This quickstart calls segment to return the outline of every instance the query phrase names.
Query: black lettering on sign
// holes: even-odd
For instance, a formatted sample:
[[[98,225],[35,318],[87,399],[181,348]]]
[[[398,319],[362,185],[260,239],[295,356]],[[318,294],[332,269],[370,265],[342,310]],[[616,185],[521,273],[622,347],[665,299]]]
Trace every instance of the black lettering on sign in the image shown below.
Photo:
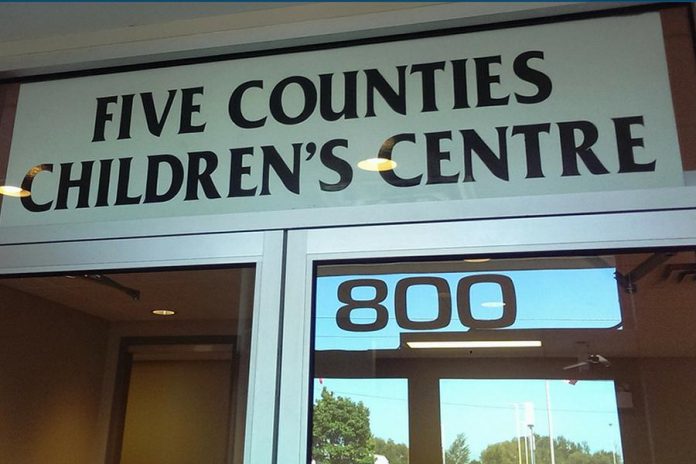
[[[321,180],[319,182],[321,190],[324,191],[335,192],[343,190],[349,186],[353,177],[353,173],[351,165],[345,160],[341,158],[334,153],[334,148],[339,147],[348,148],[348,140],[344,139],[334,139],[324,144],[321,149],[320,154],[320,159],[322,164],[339,175],[339,180],[335,183],[328,183]]]
[[[507,276],[496,274],[485,274],[466,277],[460,280],[457,287],[457,303],[459,318],[462,324],[473,329],[490,329],[508,327],[514,324],[516,317],[516,296],[513,281]],[[488,319],[484,320],[475,318],[472,313],[470,299],[471,287],[480,283],[494,283],[499,285],[501,289],[503,297],[503,312],[500,318],[496,319]]]
[[[204,94],[204,87],[195,87],[182,89],[172,89],[168,91],[166,101],[162,103],[156,103],[159,97],[152,92],[144,92],[139,94],[140,105],[135,111],[142,111],[149,133],[160,138],[173,106],[177,95],[181,93],[179,127],[178,134],[199,133],[204,131],[206,123],[195,124],[193,119],[201,114],[201,104],[195,101],[195,96]],[[107,123],[114,122],[114,111],[108,106],[113,105],[120,111],[117,140],[130,139],[133,118],[135,94],[127,94],[119,96],[115,96],[97,97],[97,102],[92,142],[102,142],[106,140]]]
[[[458,318],[461,324],[473,330],[480,329],[497,329],[511,326],[515,323],[517,311],[514,283],[508,276],[496,274],[483,274],[464,277],[458,281],[456,297]],[[396,321],[400,328],[408,330],[435,330],[447,327],[452,319],[452,297],[448,282],[445,278],[430,276],[403,278],[396,283],[394,305]],[[384,281],[377,279],[356,279],[342,282],[337,289],[338,300],[345,304],[337,310],[336,319],[338,327],[346,331],[355,332],[371,332],[383,329],[388,324],[389,316],[387,308],[382,304],[388,296],[388,288]],[[470,300],[471,288],[479,283],[491,283],[499,285],[502,293],[502,315],[496,319],[477,319],[472,312]],[[408,288],[419,285],[434,287],[437,292],[437,314],[432,320],[414,320],[409,316],[408,305]],[[374,321],[362,324],[352,320],[355,309],[372,309],[375,313]],[[353,290],[360,287],[373,288],[375,293],[371,299],[358,300],[353,297]]]
[[[48,172],[53,172],[53,164],[40,164],[31,168],[26,174],[21,185],[21,188],[27,191],[31,191],[34,179],[40,173],[45,171]],[[34,212],[41,212],[50,210],[53,203],[52,201],[40,204],[35,202],[34,196],[20,197],[23,207],[29,211]]]
[[[395,309],[397,323],[402,329],[421,330],[432,330],[444,328],[451,322],[451,298],[448,284],[445,279],[437,277],[412,277],[402,279],[397,283],[395,293],[395,301],[394,305]],[[412,320],[408,314],[407,294],[408,288],[418,285],[424,285],[433,286],[437,291],[437,295],[438,309],[436,318],[428,321],[422,321]]]
[[[387,308],[381,304],[387,297],[387,287],[384,281],[373,279],[356,279],[341,283],[338,289],[338,300],[346,304],[339,308],[336,317],[337,325],[344,330],[354,332],[368,332],[380,330],[386,327],[389,318]],[[351,317],[354,309],[366,308],[375,310],[375,321],[364,324],[359,324],[354,322]],[[373,298],[365,300],[355,300],[352,295],[353,289],[359,287],[370,287],[375,290],[375,294]]]

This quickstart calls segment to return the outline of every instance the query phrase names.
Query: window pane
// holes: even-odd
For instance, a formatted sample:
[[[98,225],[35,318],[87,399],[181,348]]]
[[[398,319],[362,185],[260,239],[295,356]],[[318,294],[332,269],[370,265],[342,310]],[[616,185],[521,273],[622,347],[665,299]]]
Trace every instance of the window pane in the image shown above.
[[[696,380],[696,314],[690,308],[696,304],[696,265],[692,251],[645,250],[631,253],[577,254],[573,256],[459,257],[368,263],[347,262],[318,265],[315,279],[313,372],[315,405],[324,387],[371,410],[370,435],[402,440],[404,426],[409,430],[404,440],[411,464],[457,463],[452,452],[467,449],[474,464],[520,464],[530,464],[535,445],[534,464],[551,462],[550,434],[554,440],[554,463],[586,462],[592,464],[639,462],[646,456],[656,455],[656,462],[681,462],[694,454],[691,437],[696,431],[696,395],[691,387]],[[389,387],[378,394],[359,390],[356,386],[400,378],[403,389]],[[333,431],[336,447],[346,446],[342,433],[352,429],[346,426]],[[387,408],[406,397],[405,417]],[[342,461],[315,454],[316,464],[338,464]],[[392,418],[387,431],[376,425],[383,416]],[[532,412],[535,420],[531,429],[524,418]],[[517,448],[517,436],[528,449],[526,454]],[[368,443],[366,453],[378,454]]]
[[[197,462],[226,464],[242,462],[244,438],[254,278],[254,267],[143,272],[117,272],[0,279],[0,461],[16,464],[90,464],[104,462],[127,464],[166,462],[170,464]],[[164,310],[164,315],[153,314],[155,310]]]
[[[317,278],[316,350],[332,350],[397,349],[401,342],[400,334],[411,332],[466,332],[477,328],[516,329],[599,329],[620,327],[623,322],[615,276],[616,268],[611,257],[499,260],[480,263],[442,263],[439,270],[428,273],[384,273],[375,278],[371,267],[361,266],[353,268],[367,273],[335,276],[331,267]],[[469,272],[450,272],[458,267]]]
[[[551,463],[551,451],[549,447],[549,436],[554,438],[554,462],[565,463],[584,458],[586,462],[622,462],[621,443],[614,382],[591,380],[572,382],[560,380],[476,380],[442,379],[440,384],[442,447],[453,462],[467,450],[469,458],[484,462],[494,461],[498,455],[517,462],[530,462],[533,450],[535,463]]]
[[[407,383],[405,379],[327,379],[321,378],[314,381],[314,424],[312,458],[315,462],[350,462],[383,463],[385,459],[391,464],[404,464],[408,462],[408,398]],[[343,434],[335,434],[337,427],[345,427]]]

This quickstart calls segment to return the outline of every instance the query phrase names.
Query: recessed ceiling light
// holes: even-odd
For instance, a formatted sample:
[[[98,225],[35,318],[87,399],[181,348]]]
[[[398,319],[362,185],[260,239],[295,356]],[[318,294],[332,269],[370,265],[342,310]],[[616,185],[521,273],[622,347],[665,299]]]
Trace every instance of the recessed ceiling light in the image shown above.
[[[394,169],[398,165],[395,161],[385,158],[370,158],[361,161],[357,163],[358,168],[368,171],[386,171]]]
[[[500,308],[505,306],[505,302],[497,301],[491,301],[489,302],[485,302],[481,303],[481,306],[487,308]]]
[[[470,259],[466,259],[463,261],[470,263],[483,263],[487,262],[491,260],[490,258],[474,258]]]
[[[151,311],[153,315],[164,316],[172,316],[176,314],[176,311],[165,309],[156,309]]]

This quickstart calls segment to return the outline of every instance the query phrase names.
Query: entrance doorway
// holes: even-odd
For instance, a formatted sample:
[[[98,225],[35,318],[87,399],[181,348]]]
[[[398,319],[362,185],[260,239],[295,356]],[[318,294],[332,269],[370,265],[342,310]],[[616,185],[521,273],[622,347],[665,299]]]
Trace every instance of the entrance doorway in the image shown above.
[[[359,460],[398,464],[560,464],[570,462],[605,464],[621,463],[645,443],[636,432],[645,430],[647,420],[633,395],[639,395],[642,387],[636,359],[651,350],[645,327],[637,325],[663,285],[662,268],[691,258],[688,253],[645,253],[635,254],[597,254],[558,256],[455,257],[401,261],[328,263],[315,267],[311,459],[318,464],[341,462],[340,453],[351,452]],[[656,265],[643,279],[639,298],[622,286],[622,277],[646,260]],[[364,434],[356,434],[357,426],[352,426],[350,436],[342,436],[337,423],[364,423]]]
[[[224,464],[233,460],[227,456],[234,453],[235,427],[231,421],[237,416],[235,408],[246,406],[239,396],[240,385],[246,383],[237,376],[234,338],[226,337],[211,338],[194,341],[186,338],[153,338],[127,343],[128,374],[123,425],[123,434],[119,460],[123,464],[147,464],[155,462],[178,464],[201,462]]]

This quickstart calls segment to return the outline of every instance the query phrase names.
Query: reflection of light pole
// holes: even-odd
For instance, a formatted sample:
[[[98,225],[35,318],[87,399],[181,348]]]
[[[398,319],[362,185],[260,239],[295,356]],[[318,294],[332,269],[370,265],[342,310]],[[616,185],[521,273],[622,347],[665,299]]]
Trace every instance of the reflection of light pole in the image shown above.
[[[529,464],[528,449],[528,437],[525,433],[525,438],[524,442],[525,448],[525,464]]]
[[[553,428],[551,412],[550,392],[549,381],[547,380],[545,381],[546,393],[547,415],[549,435],[549,443],[551,463],[549,464],[555,464],[555,452]]]
[[[616,443],[614,438],[613,433],[610,428],[614,425],[611,423],[609,423],[610,431],[610,433],[612,437],[612,454],[613,464],[617,464],[616,459]]]
[[[441,437],[442,443],[442,457],[441,455],[442,460],[442,464],[446,464],[446,458],[445,437],[445,424],[443,420],[441,423],[441,427],[442,439]]]
[[[525,410],[525,422],[529,430],[529,437],[530,463],[535,464],[535,449],[534,424],[534,410],[533,403],[529,402],[524,402]]]
[[[530,441],[530,464],[535,464],[535,439],[533,430],[534,426],[535,425],[531,424],[527,427],[529,427]]]
[[[515,427],[517,440],[518,456],[518,464],[522,464],[521,449],[521,436],[520,429],[519,425],[520,425],[519,411],[518,404],[514,402],[515,414]],[[526,452],[525,455],[526,458]]]

